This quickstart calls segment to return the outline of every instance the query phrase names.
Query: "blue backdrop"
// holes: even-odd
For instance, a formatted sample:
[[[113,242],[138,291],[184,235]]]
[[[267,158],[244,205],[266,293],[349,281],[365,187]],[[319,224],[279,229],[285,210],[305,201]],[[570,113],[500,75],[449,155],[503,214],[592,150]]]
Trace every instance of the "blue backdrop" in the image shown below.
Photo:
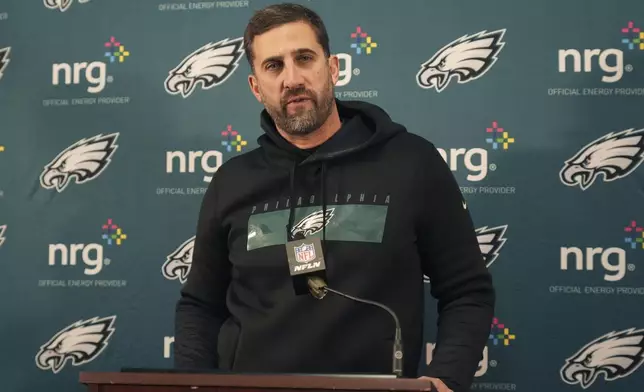
[[[499,292],[496,317],[472,390],[553,391],[635,391],[644,389],[644,313],[644,243],[644,167],[644,29],[644,2],[635,0],[497,1],[302,0],[322,15],[329,29],[332,51],[341,57],[342,73],[336,88],[337,98],[368,100],[384,107],[394,119],[436,144],[456,176],[477,226],[481,248]],[[174,307],[179,288],[189,272],[198,208],[211,176],[224,161],[258,146],[260,106],[247,88],[247,61],[240,55],[229,73],[216,78],[188,66],[203,48],[216,44],[240,54],[239,40],[252,11],[270,3],[266,1],[51,0],[0,2],[0,263],[3,272],[0,285],[2,367],[0,377],[8,392],[79,391],[78,371],[116,371],[122,366],[171,367]],[[427,290],[426,347],[421,369],[430,361],[435,329],[435,305]]]

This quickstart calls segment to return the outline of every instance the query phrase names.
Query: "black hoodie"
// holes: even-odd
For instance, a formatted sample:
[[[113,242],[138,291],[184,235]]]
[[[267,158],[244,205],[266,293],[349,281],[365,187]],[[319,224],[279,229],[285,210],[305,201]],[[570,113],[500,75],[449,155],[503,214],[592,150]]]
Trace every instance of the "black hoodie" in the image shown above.
[[[235,372],[272,373],[392,373],[392,346],[395,328],[391,316],[382,309],[330,294],[321,300],[296,293],[289,271],[285,243],[291,234],[322,239],[328,286],[358,297],[378,301],[394,309],[400,320],[405,353],[403,368],[404,377],[430,376],[441,378],[454,392],[468,391],[489,334],[495,298],[492,280],[484,264],[471,218],[452,173],[432,143],[409,132],[377,106],[363,102],[335,100],[344,125],[332,138],[311,152],[293,146],[279,134],[265,110],[261,115],[261,125],[265,133],[258,140],[261,147],[226,161],[215,174],[204,197],[198,223],[191,269],[177,306],[174,349],[175,366],[183,370],[216,368]],[[432,362],[425,373],[417,374],[423,345],[424,287],[423,274],[431,280],[431,293],[438,301],[438,331]]]

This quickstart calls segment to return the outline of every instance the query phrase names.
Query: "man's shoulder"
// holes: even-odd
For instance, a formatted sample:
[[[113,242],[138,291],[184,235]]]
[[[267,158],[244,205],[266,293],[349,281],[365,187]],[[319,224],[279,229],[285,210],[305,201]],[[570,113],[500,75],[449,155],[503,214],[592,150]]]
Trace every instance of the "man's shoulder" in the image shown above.
[[[390,141],[390,146],[397,149],[404,149],[411,153],[416,153],[425,154],[432,151],[436,148],[433,142],[429,139],[412,132],[406,131],[408,132],[402,132],[394,136]]]
[[[234,181],[239,179],[239,175],[241,171],[249,170],[260,157],[261,149],[258,147],[237,155],[232,156],[222,163],[217,170],[217,176],[221,181],[229,178]]]

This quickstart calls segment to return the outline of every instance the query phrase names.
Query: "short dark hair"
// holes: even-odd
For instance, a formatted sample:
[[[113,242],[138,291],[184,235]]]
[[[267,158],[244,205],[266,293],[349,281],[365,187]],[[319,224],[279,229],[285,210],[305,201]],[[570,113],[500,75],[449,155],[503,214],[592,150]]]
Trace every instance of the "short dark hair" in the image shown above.
[[[286,3],[268,6],[255,12],[249,21],[244,33],[244,48],[247,59],[251,68],[254,72],[253,62],[254,58],[253,49],[253,43],[255,36],[260,35],[276,27],[289,23],[302,21],[308,23],[314,31],[318,42],[322,46],[325,56],[329,58],[330,52],[329,37],[325,26],[320,16],[312,10],[299,4]]]

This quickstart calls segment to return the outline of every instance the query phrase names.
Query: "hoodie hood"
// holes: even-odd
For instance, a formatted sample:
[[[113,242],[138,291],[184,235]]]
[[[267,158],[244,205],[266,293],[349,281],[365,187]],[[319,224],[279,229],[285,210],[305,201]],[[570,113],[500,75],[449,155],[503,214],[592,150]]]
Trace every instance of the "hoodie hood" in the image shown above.
[[[303,165],[315,162],[328,161],[339,157],[343,157],[387,140],[397,134],[406,131],[403,126],[392,121],[391,117],[380,107],[370,103],[359,101],[342,101],[335,99],[342,125],[340,129],[328,140],[317,148],[312,154],[302,150],[290,143],[278,132],[272,119],[265,109],[261,112],[260,121],[264,134],[258,138],[258,143],[264,149],[268,163],[283,166]]]
[[[373,104],[361,101],[342,101],[334,99],[343,125],[335,134],[312,153],[300,149],[292,144],[279,134],[272,119],[266,110],[262,110],[260,119],[262,129],[266,133],[258,138],[258,143],[263,149],[269,165],[276,165],[290,169],[290,206],[289,219],[286,228],[287,239],[291,241],[304,239],[303,235],[292,236],[295,211],[295,200],[297,185],[297,170],[299,166],[312,164],[321,166],[320,187],[322,210],[322,249],[326,252],[326,222],[327,218],[326,197],[326,177],[327,165],[334,159],[347,156],[386,141],[398,134],[407,131],[403,126],[392,121],[391,117],[381,108]]]

